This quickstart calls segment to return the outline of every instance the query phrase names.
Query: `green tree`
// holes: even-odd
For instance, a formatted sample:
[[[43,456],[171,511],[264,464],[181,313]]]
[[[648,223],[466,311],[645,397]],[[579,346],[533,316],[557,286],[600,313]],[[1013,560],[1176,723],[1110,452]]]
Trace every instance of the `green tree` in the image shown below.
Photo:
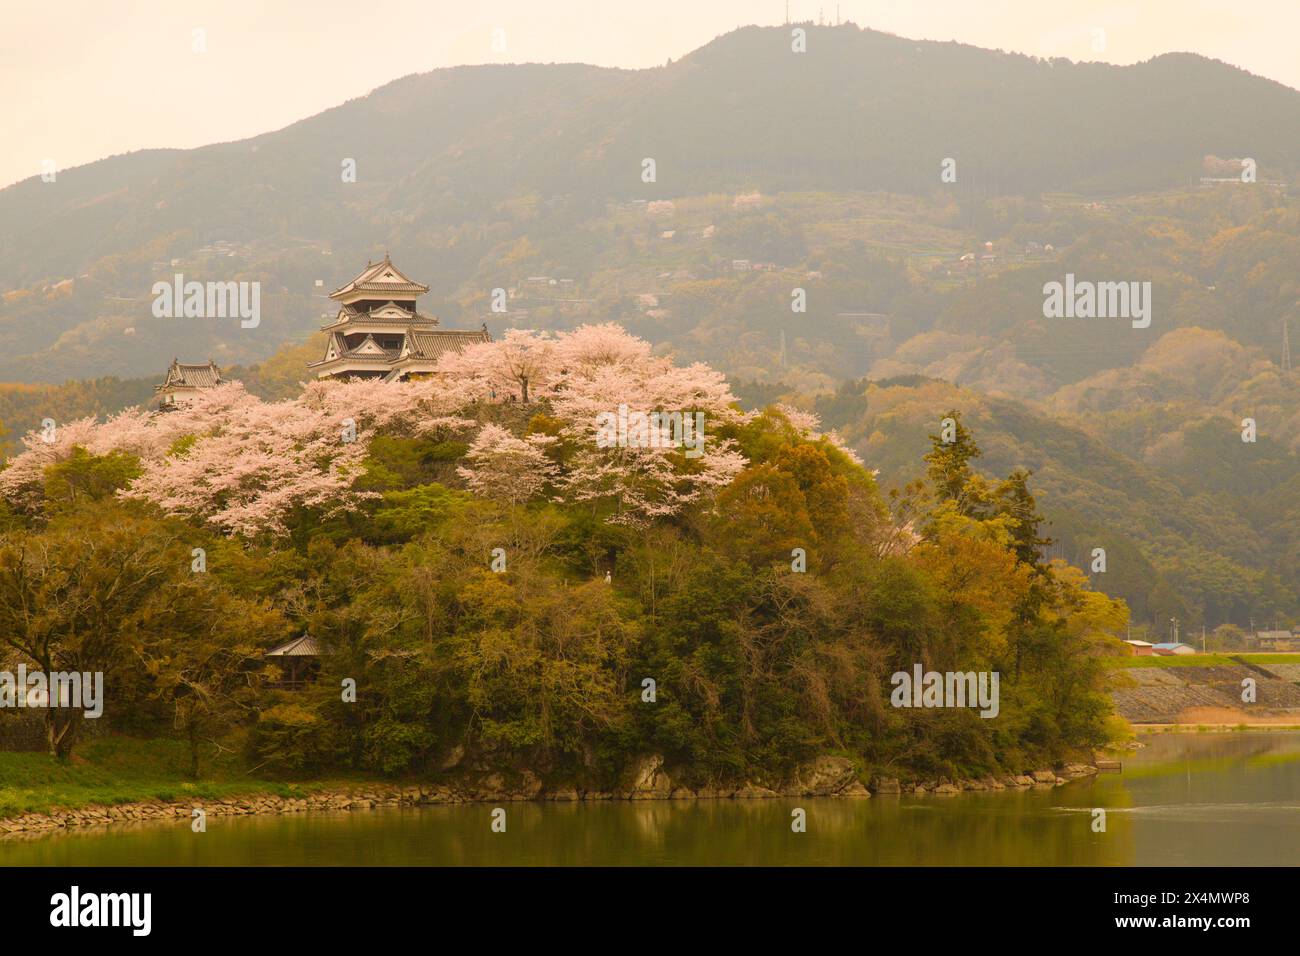
[[[927,478],[938,500],[954,502],[959,514],[969,517],[977,516],[987,499],[984,483],[974,472],[970,463],[982,454],[971,433],[961,421],[961,413],[951,409],[944,417],[952,420],[951,435],[945,434],[947,427],[941,428],[940,434],[930,434],[931,450],[923,457],[927,464]]]
[[[128,708],[133,704],[120,693],[116,680],[146,642],[185,639],[184,624],[198,594],[190,580],[190,555],[175,526],[117,507],[102,504],[70,511],[52,521],[44,532],[13,531],[0,535],[0,640],[49,675],[58,672],[103,673],[107,708]],[[71,754],[82,719],[81,710],[51,707],[45,712],[49,752],[63,760]]]

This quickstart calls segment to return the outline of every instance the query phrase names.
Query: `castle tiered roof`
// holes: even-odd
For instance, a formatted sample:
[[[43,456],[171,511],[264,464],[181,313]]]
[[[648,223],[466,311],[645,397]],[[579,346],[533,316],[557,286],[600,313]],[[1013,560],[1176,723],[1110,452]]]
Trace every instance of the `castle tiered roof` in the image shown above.
[[[394,266],[386,253],[384,260],[377,264],[371,264],[350,282],[330,294],[330,298],[346,303],[362,298],[398,298],[411,299],[428,292],[428,287],[410,279]]]
[[[361,308],[354,305],[344,305],[333,320],[321,328],[325,331],[331,331],[346,326],[355,328],[395,325],[433,328],[439,324],[439,320],[435,317],[424,314],[393,301],[390,301],[383,305],[371,308]]]
[[[419,312],[415,301],[429,289],[403,274],[386,255],[382,262],[368,265],[356,278],[329,295],[341,304],[337,316],[321,328],[329,334],[324,359],[308,365],[320,377],[379,377],[393,381],[410,374],[433,371],[443,354],[460,351],[468,345],[492,340],[485,325],[479,330],[442,330],[436,317]]]

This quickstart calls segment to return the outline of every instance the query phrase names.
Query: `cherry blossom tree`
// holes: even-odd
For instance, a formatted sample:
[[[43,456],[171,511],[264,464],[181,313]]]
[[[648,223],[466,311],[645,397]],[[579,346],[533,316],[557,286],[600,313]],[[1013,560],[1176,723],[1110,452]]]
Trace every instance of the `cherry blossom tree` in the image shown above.
[[[543,333],[509,328],[499,340],[468,345],[462,352],[445,354],[437,365],[439,374],[465,387],[463,394],[481,400],[496,396],[515,395],[524,404],[529,404],[531,396],[551,387],[558,370],[555,338]]]
[[[475,423],[451,413],[464,402],[445,381],[426,379],[409,382],[357,381],[310,383],[298,399],[270,404],[255,401],[238,407],[239,415],[208,422],[189,449],[151,463],[123,496],[152,502],[168,513],[200,518],[228,533],[247,536],[284,531],[284,519],[297,508],[320,509],[326,516],[355,508],[373,494],[352,489],[375,433],[447,436],[467,432]]]
[[[642,366],[651,360],[651,347],[649,343],[628,333],[625,329],[612,322],[598,325],[584,325],[569,333],[561,334],[556,345],[556,355],[562,368],[577,374],[588,374],[597,368],[611,366],[631,367]]]
[[[530,500],[550,485],[562,500],[611,505],[615,522],[641,526],[711,497],[745,467],[746,462],[725,432],[746,420],[721,373],[701,363],[681,367],[617,325],[604,323],[554,335],[511,329],[499,341],[477,344],[443,358],[435,375],[404,382],[374,380],[312,382],[297,399],[267,404],[233,382],[202,391],[175,410],[163,413],[131,408],[99,424],[88,418],[66,423],[53,436],[34,432],[23,439],[25,448],[0,475],[0,494],[19,507],[40,508],[45,470],[81,448],[96,456],[120,451],[138,459],[141,473],[119,495],[152,503],[167,513],[203,521],[229,534],[251,537],[284,532],[286,519],[297,509],[317,509],[327,514],[358,507],[370,494],[353,488],[375,434],[446,438],[475,435],[459,474],[474,493],[515,504]],[[480,403],[512,396],[525,404],[540,400],[559,425],[558,435],[516,436],[496,424],[483,424]],[[803,435],[815,437],[816,417],[790,410],[791,423]],[[616,419],[624,431],[609,442],[600,429]],[[562,468],[546,453],[559,440]]]
[[[482,428],[466,454],[467,465],[458,468],[458,472],[472,490],[485,497],[515,505],[534,499],[555,476],[556,466],[545,454],[545,448],[556,440],[552,436],[531,435],[524,439],[517,438],[500,426],[489,424]]]
[[[22,439],[25,450],[14,458],[0,474],[0,494],[19,507],[37,507],[46,467],[71,456],[76,447],[95,455],[121,452],[135,456],[145,467],[169,455],[183,438],[218,430],[228,421],[238,418],[261,401],[246,392],[241,383],[228,383],[199,393],[192,401],[166,413],[150,412],[137,407],[129,408],[99,424],[91,417],[56,425],[52,432],[34,430]]]
[[[331,410],[292,400],[270,404],[256,403],[180,452],[150,463],[121,496],[153,503],[168,514],[198,518],[230,534],[253,537],[263,533],[283,533],[285,517],[295,508],[319,508],[327,515],[356,506],[369,494],[350,490],[360,472],[371,432],[363,430],[353,433],[349,424],[339,420]]]
[[[367,495],[350,489],[373,436],[379,431],[412,435],[454,435],[468,432],[475,423],[453,413],[466,402],[453,385],[437,379],[398,383],[367,381],[310,383],[298,399],[266,405],[235,382],[199,392],[189,401],[163,414],[132,407],[100,424],[87,417],[57,427],[52,433],[35,431],[23,438],[25,448],[0,475],[0,494],[19,507],[38,508],[46,468],[69,457],[78,446],[97,456],[121,451],[139,459],[142,474],[122,493],[123,497],[151,502],[167,513],[200,519],[228,533],[248,536],[284,530],[283,519],[295,508],[319,508],[328,513],[356,507]]]
[[[673,514],[722,488],[747,464],[732,441],[708,432],[744,420],[722,374],[700,363],[678,368],[669,358],[653,356],[644,342],[613,326],[587,326],[561,338],[560,353],[573,358],[563,385],[551,401],[555,416],[563,422],[563,436],[575,450],[557,484],[572,501],[610,502],[614,507],[613,522],[638,526]],[[602,424],[615,419],[620,432],[614,441],[601,440]],[[622,425],[635,419],[639,425],[635,431]]]
[[[38,508],[42,499],[41,492],[46,468],[71,457],[74,448],[88,446],[96,437],[99,427],[93,417],[75,420],[55,428],[53,433],[32,431],[21,439],[25,450],[13,458],[0,474],[0,494],[14,506],[27,510]]]
[[[386,382],[381,379],[342,381],[319,381],[308,384],[298,401],[311,408],[320,410],[340,422],[350,419],[368,431],[411,435],[429,435],[438,433],[464,431],[473,427],[474,422],[455,413],[472,403],[471,399],[453,378],[421,378],[412,381]]]

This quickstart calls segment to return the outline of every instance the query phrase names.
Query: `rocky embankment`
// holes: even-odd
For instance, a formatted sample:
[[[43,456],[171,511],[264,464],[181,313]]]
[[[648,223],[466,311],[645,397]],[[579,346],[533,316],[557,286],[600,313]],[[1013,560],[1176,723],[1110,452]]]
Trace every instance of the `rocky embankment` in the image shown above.
[[[471,782],[448,785],[374,784],[288,796],[262,794],[211,800],[158,801],[52,810],[0,820],[0,835],[38,834],[64,829],[180,819],[194,820],[194,809],[202,809],[207,817],[322,812],[440,804],[533,801],[693,799],[752,799],[803,796],[868,798],[873,795],[938,794],[1053,786],[1097,772],[1097,767],[1069,763],[1058,770],[1042,769],[1015,775],[991,776],[976,780],[951,780],[947,778],[912,782],[877,775],[865,786],[849,759],[825,756],[800,768],[790,782],[775,789],[751,782],[735,787],[712,787],[693,789],[676,784],[664,768],[663,757],[651,756],[637,761],[626,778],[626,786],[615,790],[587,790],[574,787],[546,788],[540,778],[527,770],[510,780],[501,774],[488,774]]]
[[[1201,721],[1205,713],[1216,713],[1221,722],[1228,723],[1292,719],[1300,723],[1300,665],[1285,664],[1190,666],[1121,669],[1115,673],[1111,696],[1118,713],[1133,723],[1170,724]],[[1254,681],[1255,700],[1248,704],[1243,701],[1243,682],[1247,677]]]

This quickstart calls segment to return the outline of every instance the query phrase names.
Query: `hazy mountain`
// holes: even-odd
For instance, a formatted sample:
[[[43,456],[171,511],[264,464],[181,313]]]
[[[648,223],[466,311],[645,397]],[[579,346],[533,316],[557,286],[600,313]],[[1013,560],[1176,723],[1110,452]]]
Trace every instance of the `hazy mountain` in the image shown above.
[[[1200,174],[1205,155],[1255,158],[1261,179],[1291,180],[1300,166],[1300,93],[1203,57],[1174,53],[1129,67],[1042,60],[956,44],[915,41],[847,26],[808,28],[808,52],[792,53],[788,28],[741,28],[660,69],[621,71],[577,65],[465,66],[408,77],[290,127],[243,141],[181,151],[148,150],[60,172],[54,184],[31,179],[0,192],[0,378],[51,381],[98,374],[151,375],[176,354],[228,363],[257,361],[315,327],[328,304],[319,297],[388,247],[406,270],[433,284],[432,303],[454,319],[467,298],[466,277],[485,272],[504,284],[522,251],[510,242],[550,239],[574,273],[607,246],[604,235],[580,225],[607,218],[613,202],[750,190],[932,194],[945,156],[956,158],[958,179],[948,194],[965,199],[1063,190],[1095,194],[1186,185]],[[263,322],[256,330],[229,320],[155,320],[148,311],[151,284],[178,271],[193,279],[261,280]],[[656,182],[642,182],[642,160],[655,159]],[[357,182],[342,182],[343,161],[356,161]]]

